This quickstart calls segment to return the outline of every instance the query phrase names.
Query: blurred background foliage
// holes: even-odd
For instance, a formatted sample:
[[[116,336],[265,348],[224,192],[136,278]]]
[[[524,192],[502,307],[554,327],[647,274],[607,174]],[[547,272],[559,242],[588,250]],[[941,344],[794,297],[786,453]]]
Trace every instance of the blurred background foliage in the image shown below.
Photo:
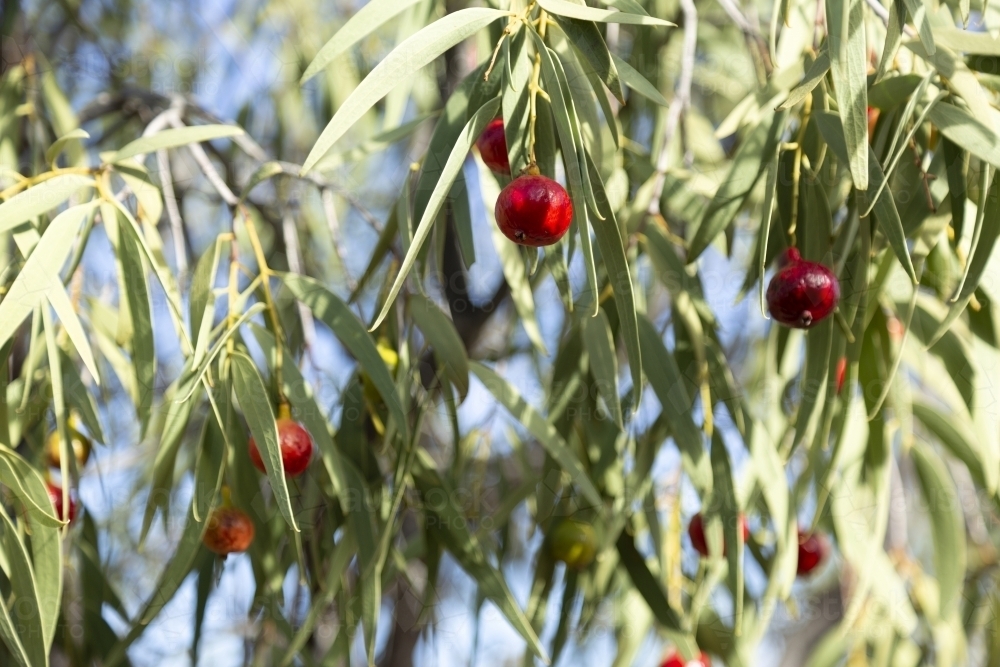
[[[993,665],[1000,659],[996,583],[1000,428],[994,244],[1000,229],[997,9],[969,0],[706,1],[608,0],[590,5],[640,18],[620,24],[569,0],[416,0],[300,82],[323,45],[363,8],[361,1],[5,1],[0,62],[0,318],[6,408],[0,412],[2,664],[532,664],[655,665],[674,651],[728,665]],[[452,151],[485,103],[503,111],[516,165],[527,138],[527,78],[546,25],[537,134],[540,167],[570,185],[578,221],[564,241],[540,254],[517,249],[494,230],[493,203],[507,179],[490,173],[473,150],[441,188]],[[766,320],[757,293],[788,243],[836,270],[844,293],[839,312],[806,334]],[[413,65],[387,94],[350,106],[394,48],[474,6],[556,17],[502,38],[506,15],[454,43],[439,34],[425,68]],[[258,476],[244,455],[250,430],[262,443],[282,394],[315,437],[319,453],[305,477]],[[249,555],[218,559],[199,545],[206,514],[220,502],[223,483],[258,526]],[[546,536],[569,516],[595,527],[598,559],[579,573],[553,561]],[[834,551],[811,577],[795,578],[798,530],[828,535]],[[81,496],[82,517],[64,529],[46,503],[43,478]],[[684,529],[699,510],[707,519],[711,557],[698,558]],[[75,429],[97,444],[89,463],[67,456]],[[395,300],[390,290],[408,256],[416,260]],[[45,448],[54,432],[62,457],[52,467]],[[413,243],[430,208],[425,246]],[[481,77],[499,41],[491,81]],[[334,114],[335,143],[320,138]],[[641,25],[651,16],[678,26]]]

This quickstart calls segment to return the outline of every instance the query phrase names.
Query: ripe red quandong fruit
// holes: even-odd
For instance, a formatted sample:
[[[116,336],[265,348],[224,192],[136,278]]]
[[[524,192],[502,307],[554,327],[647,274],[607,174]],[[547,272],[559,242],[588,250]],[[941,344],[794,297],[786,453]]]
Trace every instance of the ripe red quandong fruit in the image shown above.
[[[255,533],[255,528],[253,522],[248,515],[241,510],[231,506],[223,506],[214,510],[208,520],[208,524],[202,539],[206,547],[216,554],[224,556],[230,553],[245,551],[253,541]]]
[[[825,559],[829,551],[829,543],[825,536],[821,534],[804,534],[800,531],[799,536],[797,571],[798,576],[805,576],[809,574],[819,566]]]
[[[578,520],[568,519],[560,522],[555,528],[551,536],[550,553],[555,560],[564,562],[568,568],[575,570],[583,570],[590,566],[596,556],[597,546],[597,537],[594,528],[589,524]]]
[[[704,652],[700,652],[698,656],[689,661],[684,660],[680,653],[673,651],[661,662],[660,667],[711,667],[711,660]]]
[[[292,419],[289,406],[284,403],[279,406],[277,424],[280,448],[284,470],[286,477],[296,477],[306,470],[311,461],[314,447],[312,438],[308,431],[300,424]],[[259,449],[253,437],[251,437],[248,446],[248,451],[251,461],[256,468],[262,472],[266,471]]]
[[[796,248],[789,248],[783,256],[781,266],[770,282],[766,294],[769,311],[775,320],[789,327],[806,329],[810,328],[831,314],[836,307],[840,297],[839,281],[832,271],[821,264],[802,259]]]
[[[68,514],[64,516],[63,493],[63,488],[48,481],[46,484],[48,494],[56,515],[61,520],[65,519],[72,523],[75,519],[78,512],[77,502],[72,491],[70,491],[69,498]]]
[[[507,238],[518,244],[528,246],[547,246],[555,243],[565,234],[573,219],[573,205],[565,188],[554,180],[542,175],[530,172],[515,179],[502,190],[496,204],[495,215],[498,226]]]
[[[489,123],[477,140],[476,145],[485,164],[494,172],[510,175],[510,168],[507,145],[505,138],[503,119],[495,119]]]
[[[703,518],[701,513],[697,513],[691,520],[688,527],[688,533],[695,550],[704,557],[709,554],[704,528]],[[739,518],[741,528],[744,542],[749,538],[749,528],[745,517],[741,514]],[[723,556],[727,553],[727,546],[724,542],[723,547]]]

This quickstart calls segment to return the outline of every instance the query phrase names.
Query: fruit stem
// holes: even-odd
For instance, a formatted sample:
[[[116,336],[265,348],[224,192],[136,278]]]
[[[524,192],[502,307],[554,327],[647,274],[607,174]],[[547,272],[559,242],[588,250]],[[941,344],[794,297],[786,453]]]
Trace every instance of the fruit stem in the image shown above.
[[[537,97],[540,92],[547,99],[546,95],[539,85],[541,69],[541,51],[536,51],[531,81],[529,85],[530,97],[529,136],[529,165],[536,165],[536,154],[535,150],[536,140],[537,105]],[[546,34],[548,21],[546,12],[541,9],[538,20],[538,35],[544,41]]]
[[[800,188],[800,180],[803,152],[804,135],[810,119],[812,102],[812,96],[806,96],[803,113],[796,141],[792,176],[793,180],[791,215],[791,222],[788,229],[789,241],[792,247],[796,247],[796,234]]]
[[[284,339],[270,284],[270,278],[272,274],[267,264],[259,238],[251,215],[244,205],[240,204],[240,208],[258,264],[258,269],[262,279],[262,286],[264,291],[266,306],[272,322],[275,344],[275,352],[274,371],[275,387],[279,403],[287,403],[283,391],[282,372]]]
[[[285,400],[278,404],[277,420],[287,420],[291,419],[291,408],[289,403]]]

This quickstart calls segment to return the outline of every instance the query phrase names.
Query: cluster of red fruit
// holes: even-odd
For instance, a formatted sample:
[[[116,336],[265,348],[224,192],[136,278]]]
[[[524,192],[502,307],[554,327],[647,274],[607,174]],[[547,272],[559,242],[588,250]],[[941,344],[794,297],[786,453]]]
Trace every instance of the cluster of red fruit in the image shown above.
[[[799,534],[797,569],[798,576],[806,576],[813,572],[825,559],[829,551],[830,546],[828,540],[821,534],[811,533],[805,534],[800,529]],[[702,515],[698,513],[691,520],[688,526],[688,534],[694,548],[701,556],[706,557],[709,552],[706,540]],[[740,526],[745,542],[749,537],[749,528],[745,516],[740,515]],[[723,543],[723,555],[726,555],[727,545]]]
[[[255,533],[254,523],[246,513],[230,504],[228,498],[224,498],[223,505],[212,512],[202,540],[208,549],[221,556],[245,551],[252,543]],[[307,430],[299,423],[293,420],[287,403],[282,403],[279,407],[277,423],[280,450],[284,471],[286,477],[295,477],[304,473],[312,459],[314,447],[313,439]],[[251,437],[248,444],[248,455],[253,465],[263,473],[266,469],[255,439]]]
[[[557,242],[569,228],[573,217],[572,201],[564,187],[552,179],[539,173],[536,165],[529,165],[528,169],[504,187],[496,202],[495,215],[499,229],[514,243],[529,246],[546,246]],[[834,312],[840,297],[839,281],[830,269],[819,263],[803,260],[795,247],[787,250],[779,261],[779,269],[770,282],[766,294],[770,314],[779,322],[789,327],[809,329]],[[476,143],[484,163],[496,173],[511,175],[503,119],[495,119],[485,129]]]
[[[46,474],[46,488],[57,517],[70,523],[74,521],[78,513],[78,504],[75,491],[71,488],[68,497],[68,505],[64,512],[63,495],[63,488],[51,480],[51,476]],[[70,447],[76,460],[76,465],[78,470],[86,466],[92,451],[92,444],[90,439],[78,430],[79,421],[76,414],[71,414],[67,426],[68,433],[70,437]],[[51,469],[61,469],[62,462],[61,455],[62,445],[58,431],[53,431],[46,440],[45,455],[46,464]]]
[[[535,165],[530,165],[523,174],[517,176],[501,191],[495,207],[495,216],[499,229],[513,242],[521,245],[538,247],[551,245],[559,241],[568,229],[573,219],[573,204],[565,188],[554,180],[541,174]],[[495,172],[507,175],[511,173],[502,119],[495,119],[486,128],[477,141],[477,146],[484,163]]]

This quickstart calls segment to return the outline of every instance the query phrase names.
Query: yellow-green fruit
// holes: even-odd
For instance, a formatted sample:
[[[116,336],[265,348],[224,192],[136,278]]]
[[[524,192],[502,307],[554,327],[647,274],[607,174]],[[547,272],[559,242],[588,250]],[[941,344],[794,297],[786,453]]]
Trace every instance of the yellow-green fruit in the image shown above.
[[[377,343],[377,349],[389,372],[393,377],[398,366],[398,354],[391,346],[387,339],[380,338]],[[370,405],[377,405],[380,401],[380,395],[367,373],[362,372],[362,382],[365,397]]]
[[[590,566],[596,556],[597,546],[597,538],[594,528],[589,524],[581,521],[569,519],[559,523],[550,536],[550,553],[553,559],[564,562],[568,568],[576,570],[583,570]]]
[[[78,469],[83,467],[88,463],[92,448],[91,440],[71,426],[69,426],[70,444],[75,456]],[[59,432],[54,430],[48,437],[46,445],[46,461],[49,466],[55,468],[61,467],[61,450]]]

